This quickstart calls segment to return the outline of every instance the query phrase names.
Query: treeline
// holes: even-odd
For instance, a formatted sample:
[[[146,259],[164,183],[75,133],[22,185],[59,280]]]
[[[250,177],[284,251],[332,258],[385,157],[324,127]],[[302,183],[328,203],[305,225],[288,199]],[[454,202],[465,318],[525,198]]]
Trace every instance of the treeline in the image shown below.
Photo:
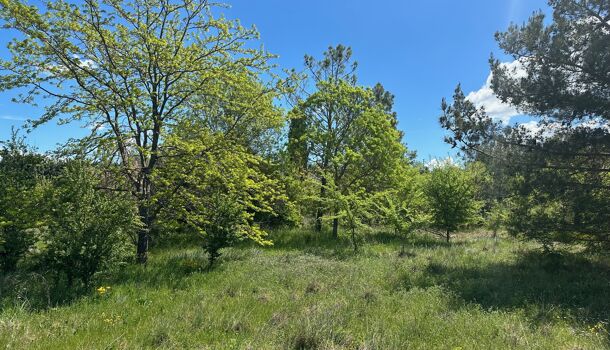
[[[99,271],[111,269],[131,261],[146,263],[150,244],[161,244],[177,234],[198,237],[213,266],[222,249],[246,238],[262,245],[271,245],[266,233],[272,227],[309,225],[319,232],[327,228],[335,238],[346,234],[357,251],[363,235],[375,227],[386,228],[406,237],[417,229],[432,229],[449,242],[453,232],[469,226],[485,226],[540,240],[550,250],[555,242],[586,244],[587,248],[608,249],[610,202],[608,103],[608,10],[602,1],[552,1],[557,20],[545,28],[542,15],[536,14],[527,24],[496,35],[501,47],[520,61],[528,75],[511,74],[505,66],[492,59],[493,89],[502,99],[543,120],[538,133],[497,123],[465,98],[459,87],[451,103],[444,102],[440,123],[450,132],[447,141],[464,152],[465,162],[459,166],[448,162],[429,167],[419,163],[403,142],[393,105],[394,96],[381,85],[365,86],[358,82],[351,49],[340,45],[328,49],[320,58],[306,56],[303,70],[288,70],[281,79],[273,74],[271,53],[251,47],[259,33],[213,14],[214,5],[205,1],[87,1],[80,5],[52,1],[42,10],[17,1],[0,1],[0,13],[6,27],[22,34],[8,45],[14,58],[1,62],[0,90],[27,89],[15,101],[32,104],[45,98],[43,117],[30,123],[33,127],[57,118],[86,125],[92,133],[43,156],[27,147],[17,136],[2,146],[0,165],[0,266],[5,275],[30,270],[69,286],[87,286]],[[581,44],[578,58],[569,50]]]
[[[322,231],[325,226],[338,239],[340,234],[349,237],[355,251],[366,232],[382,227],[406,238],[417,229],[433,229],[449,241],[451,233],[463,227],[481,225],[483,218],[483,201],[477,197],[487,174],[481,164],[473,163],[464,168],[448,160],[428,167],[414,162],[398,138],[388,119],[379,119],[393,135],[389,140],[399,150],[393,167],[370,169],[365,173],[353,173],[367,166],[369,160],[360,164],[354,160],[344,173],[354,181],[339,187],[335,178],[313,165],[305,167],[293,161],[287,146],[270,155],[258,155],[237,145],[220,144],[199,134],[202,128],[191,125],[187,128],[189,136],[174,133],[164,143],[179,155],[163,161],[152,177],[155,189],[151,207],[159,211],[149,230],[151,241],[158,244],[178,238],[190,237],[191,242],[199,242],[208,254],[210,268],[220,254],[220,250],[244,239],[250,239],[262,245],[270,245],[266,231],[274,228],[310,225]],[[117,168],[108,168],[85,156],[60,157],[53,153],[40,154],[29,147],[16,133],[11,140],[3,143],[0,152],[0,263],[1,272],[9,276],[17,272],[36,273],[62,286],[77,288],[89,286],[95,274],[101,271],[108,272],[134,260],[134,247],[137,243],[137,234],[144,224],[135,199]],[[332,157],[329,163],[335,165],[344,155]],[[354,152],[351,148],[342,152]]]

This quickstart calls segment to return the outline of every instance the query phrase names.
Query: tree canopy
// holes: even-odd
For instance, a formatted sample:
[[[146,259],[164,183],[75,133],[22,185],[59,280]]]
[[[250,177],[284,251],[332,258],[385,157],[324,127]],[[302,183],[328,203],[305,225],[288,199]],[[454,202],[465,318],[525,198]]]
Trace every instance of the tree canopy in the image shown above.
[[[491,61],[492,75],[491,86],[494,92],[501,100],[514,106],[535,120],[535,129],[521,125],[504,125],[490,118],[485,110],[477,107],[465,97],[461,89],[457,88],[451,104],[443,101],[441,123],[450,133],[446,140],[455,147],[460,147],[467,155],[505,169],[496,173],[510,176],[513,189],[502,195],[511,197],[514,211],[510,221],[513,232],[540,239],[547,243],[557,241],[570,242],[577,241],[595,244],[608,244],[610,229],[608,225],[608,175],[610,171],[610,127],[608,111],[610,84],[607,73],[610,69],[610,32],[608,22],[610,15],[607,1],[555,0],[549,2],[553,9],[552,21],[548,24],[543,13],[535,13],[524,25],[511,25],[507,31],[495,34],[500,48],[515,59],[515,64],[507,65],[492,57]],[[495,181],[499,185],[505,181]]]
[[[224,114],[222,120],[215,119],[210,103],[221,106],[230,99],[231,87],[247,85],[259,80],[260,74],[267,71],[270,54],[246,44],[259,37],[256,30],[242,27],[238,22],[215,17],[213,11],[215,4],[206,0],[168,2],[163,0],[105,1],[89,0],[77,5],[62,1],[45,1],[42,10],[19,1],[1,1],[0,16],[5,22],[4,27],[18,31],[22,35],[8,44],[13,59],[0,61],[0,67],[6,72],[0,79],[0,91],[18,88],[27,89],[15,99],[24,103],[38,103],[39,98],[48,99],[43,116],[33,122],[34,126],[60,117],[62,122],[77,121],[92,128],[91,135],[77,141],[79,148],[108,162],[119,165],[118,169],[130,184],[132,193],[140,203],[140,217],[144,224],[138,239],[138,258],[145,263],[150,230],[158,210],[150,207],[153,188],[151,175],[162,157],[162,146],[167,133],[185,117],[196,115],[209,121],[212,127],[244,130],[256,123],[238,114]],[[248,101],[240,100],[242,109],[272,90],[260,89]]]

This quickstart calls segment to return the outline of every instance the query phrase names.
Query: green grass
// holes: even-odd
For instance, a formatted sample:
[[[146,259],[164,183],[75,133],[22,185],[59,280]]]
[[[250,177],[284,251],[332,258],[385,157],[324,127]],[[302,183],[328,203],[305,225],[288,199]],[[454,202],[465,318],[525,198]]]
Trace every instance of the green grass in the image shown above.
[[[408,240],[402,253],[402,242],[395,237],[379,233],[371,237],[356,255],[347,241],[334,242],[325,235],[296,231],[274,232],[275,247],[263,248],[247,245],[227,250],[217,266],[210,271],[205,270],[206,257],[198,248],[165,248],[152,252],[148,267],[129,266],[117,273],[105,277],[97,284],[112,288],[102,296],[94,290],[69,304],[37,312],[15,307],[0,310],[0,348],[65,349],[123,349],[146,348],[181,349],[610,349],[608,326],[610,318],[610,268],[603,258],[570,253],[543,255],[535,244],[503,238],[496,245],[483,234],[460,235],[450,245],[431,237],[421,236]]]

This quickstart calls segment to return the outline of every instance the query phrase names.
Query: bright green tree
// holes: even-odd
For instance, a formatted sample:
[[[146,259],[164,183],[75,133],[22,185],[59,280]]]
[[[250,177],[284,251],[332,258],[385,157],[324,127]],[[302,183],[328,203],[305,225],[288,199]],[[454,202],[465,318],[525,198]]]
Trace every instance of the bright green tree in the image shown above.
[[[426,177],[420,173],[419,169],[411,164],[405,163],[402,167],[395,187],[391,189],[381,193],[375,201],[377,209],[378,216],[382,221],[386,225],[393,229],[395,234],[401,235],[405,238],[415,230],[424,226],[430,221],[424,188]]]
[[[118,170],[128,183],[129,191],[139,203],[139,215],[143,224],[137,238],[137,256],[140,263],[146,262],[150,231],[159,210],[151,201],[154,191],[151,175],[159,165],[166,133],[185,117],[196,115],[204,117],[211,104],[224,105],[227,92],[235,86],[243,86],[244,79],[257,81],[259,74],[267,71],[270,55],[261,49],[254,49],[249,43],[258,37],[256,30],[242,27],[238,22],[215,17],[213,13],[215,4],[206,0],[182,0],[169,2],[160,0],[89,0],[76,4],[60,1],[44,1],[40,9],[15,0],[0,0],[0,14],[5,28],[19,34],[8,46],[12,59],[0,61],[3,73],[0,79],[0,91],[22,88],[27,92],[15,98],[19,102],[34,104],[45,98],[44,113],[33,125],[39,125],[61,116],[61,123],[75,121],[91,128],[91,135],[78,141],[75,146]],[[235,117],[234,124],[213,126],[233,130],[245,130],[249,124]],[[263,96],[273,90],[265,89],[260,91]],[[244,108],[250,101],[241,101]]]
[[[249,239],[261,245],[272,244],[266,237],[266,233],[255,220],[255,215],[263,213],[275,216],[275,206],[277,202],[286,200],[283,184],[266,174],[264,170],[266,161],[261,157],[254,154],[243,145],[221,133],[215,133],[199,125],[201,120],[196,119],[177,126],[166,141],[168,153],[163,164],[157,171],[154,177],[158,185],[155,201],[165,201],[160,216],[162,224],[169,229],[183,228],[195,232],[201,237],[203,247],[208,254],[210,267],[220,255],[220,250],[244,239]]]
[[[293,121],[293,135],[299,135],[290,141],[302,145],[291,149],[300,151],[299,156],[306,156],[307,170],[318,181],[320,190],[317,200],[316,227],[319,231],[324,216],[333,221],[333,235],[337,236],[340,219],[341,203],[337,198],[357,193],[363,190],[370,194],[392,187],[395,172],[406,153],[406,149],[400,140],[401,135],[396,129],[395,114],[388,112],[392,100],[388,94],[379,90],[377,95],[372,89],[356,85],[355,69],[357,65],[351,62],[351,49],[340,45],[329,49],[320,62],[309,56],[306,57],[306,65],[315,83],[315,91],[299,103],[293,112],[296,117]],[[340,194],[333,197],[330,193]]]
[[[479,208],[479,204],[475,197],[476,193],[476,189],[472,174],[456,165],[448,164],[443,164],[432,169],[429,174],[425,186],[425,193],[430,207],[432,218],[432,222],[434,227],[443,231],[448,243],[452,233],[468,224],[473,222],[477,216]]]

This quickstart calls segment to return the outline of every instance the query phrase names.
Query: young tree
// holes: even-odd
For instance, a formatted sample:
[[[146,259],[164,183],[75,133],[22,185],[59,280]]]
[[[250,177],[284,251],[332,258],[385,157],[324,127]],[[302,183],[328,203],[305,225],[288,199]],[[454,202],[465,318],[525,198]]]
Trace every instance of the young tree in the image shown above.
[[[375,200],[376,212],[378,217],[387,225],[393,229],[395,234],[401,235],[405,238],[415,230],[427,224],[430,220],[424,188],[425,182],[425,176],[421,174],[418,168],[405,162],[402,168],[399,172],[399,177],[395,187],[387,191],[380,193]]]
[[[41,118],[34,122],[35,126],[61,116],[63,122],[76,121],[87,125],[93,130],[91,135],[80,140],[77,145],[88,154],[97,154],[107,163],[116,164],[129,183],[130,191],[139,204],[139,215],[143,224],[137,239],[138,262],[146,263],[150,229],[160,208],[153,207],[151,200],[154,190],[151,175],[159,164],[166,132],[186,116],[203,115],[208,103],[223,104],[224,86],[239,85],[244,74],[255,80],[261,72],[267,72],[270,55],[262,50],[252,49],[247,43],[259,36],[256,30],[243,28],[238,22],[215,17],[212,12],[214,3],[204,0],[165,1],[161,0],[87,0],[77,5],[62,1],[44,1],[44,13],[20,1],[0,0],[0,16],[4,21],[4,28],[15,30],[21,34],[8,45],[13,59],[0,61],[4,73],[0,78],[0,91],[25,87],[27,93],[18,96],[17,101],[36,105],[41,98],[49,101]]]
[[[430,206],[432,217],[433,226],[444,231],[447,242],[450,241],[451,233],[471,222],[476,218],[479,204],[475,199],[475,186],[471,175],[465,170],[455,165],[449,164],[445,164],[431,170],[425,185],[425,193]]]
[[[316,90],[298,104],[293,113],[296,117],[291,125],[292,139],[291,144],[295,154],[298,149],[301,157],[306,157],[307,170],[318,179],[320,191],[316,216],[316,229],[320,231],[323,217],[328,210],[333,222],[333,236],[338,236],[340,201],[335,201],[329,196],[329,192],[337,193],[346,196],[364,189],[370,193],[389,187],[389,178],[405,157],[406,149],[400,140],[401,135],[395,128],[395,115],[389,112],[392,98],[378,87],[378,95],[374,93],[373,89],[357,86],[354,71],[358,65],[351,63],[351,49],[340,45],[335,48],[331,47],[324,55],[324,60],[318,61],[306,55],[306,65],[315,83]]]
[[[348,229],[350,240],[355,253],[357,251],[361,231],[370,229],[370,225],[366,224],[374,220],[375,213],[375,196],[361,189],[351,189],[347,191],[331,192],[329,194],[333,201],[336,208],[334,220],[342,219]]]
[[[221,133],[214,133],[202,127],[198,118],[188,122],[184,122],[175,128],[166,141],[167,150],[172,150],[153,176],[158,185],[155,200],[163,203],[160,215],[161,222],[168,228],[182,227],[197,232],[202,239],[204,249],[208,254],[210,268],[220,255],[220,250],[244,239],[249,239],[261,245],[272,244],[265,238],[267,233],[255,222],[255,215],[261,213],[275,215],[274,206],[277,201],[286,200],[282,184],[265,174],[263,167],[265,160],[249,151],[245,146]]]

